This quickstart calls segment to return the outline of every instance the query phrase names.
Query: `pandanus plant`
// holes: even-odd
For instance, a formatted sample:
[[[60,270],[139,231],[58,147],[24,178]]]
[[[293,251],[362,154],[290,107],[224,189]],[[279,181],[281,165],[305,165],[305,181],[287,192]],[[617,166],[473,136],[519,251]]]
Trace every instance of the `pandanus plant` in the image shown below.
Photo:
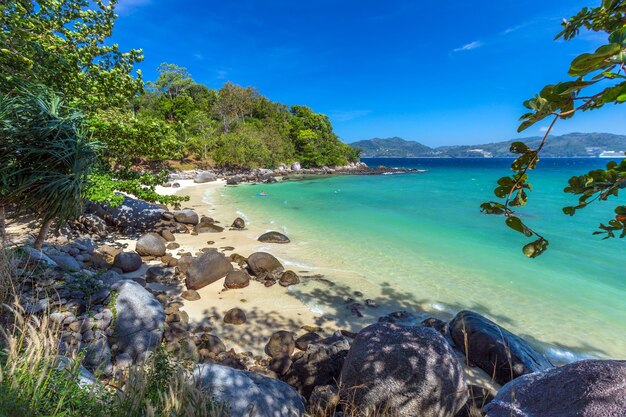
[[[97,143],[88,140],[87,131],[83,127],[83,117],[80,112],[66,107],[61,98],[43,87],[38,87],[31,91],[23,92],[17,96],[0,98],[0,114],[3,120],[0,124],[3,142],[0,159],[0,172],[2,179],[0,185],[0,206],[15,205],[18,210],[34,212],[41,220],[41,227],[34,244],[35,249],[40,249],[55,220],[60,225],[76,217],[82,212],[89,174],[97,162]]]

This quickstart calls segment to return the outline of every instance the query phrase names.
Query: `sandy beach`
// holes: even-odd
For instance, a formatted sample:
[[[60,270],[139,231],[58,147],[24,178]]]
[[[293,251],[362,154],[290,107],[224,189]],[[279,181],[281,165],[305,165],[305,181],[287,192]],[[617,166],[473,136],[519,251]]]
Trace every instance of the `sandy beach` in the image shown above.
[[[261,219],[250,219],[245,230],[230,230],[229,226],[238,215],[237,208],[224,203],[220,197],[220,189],[226,185],[224,181],[196,184],[191,180],[181,180],[179,188],[159,187],[157,191],[163,194],[187,195],[191,199],[181,207],[194,209],[198,214],[214,218],[225,229],[222,233],[176,234],[176,241],[180,246],[173,254],[189,252],[195,255],[204,248],[214,248],[228,255],[236,253],[246,257],[257,251],[266,251],[279,258],[287,270],[291,269],[300,276],[301,284],[286,288],[278,284],[268,287],[257,281],[251,280],[250,285],[242,289],[224,289],[222,280],[197,290],[201,298],[196,301],[179,300],[185,305],[180,309],[188,313],[190,323],[207,326],[210,331],[221,338],[228,349],[233,349],[237,352],[250,352],[255,355],[262,355],[264,346],[273,332],[280,330],[288,330],[299,336],[313,329],[323,336],[328,336],[339,330],[357,332],[364,327],[377,321],[379,317],[393,311],[414,310],[414,306],[400,298],[395,302],[382,305],[366,306],[366,299],[381,300],[386,289],[357,283],[358,277],[344,276],[339,280],[319,276],[325,269],[316,267],[314,271],[306,270],[291,254],[300,252],[290,244],[270,244],[259,242],[256,238],[268,230],[269,224]],[[492,379],[479,369],[466,367],[466,375],[472,383],[494,389]],[[240,325],[225,324],[222,319],[225,313],[232,308],[240,308],[246,313],[247,321]],[[355,302],[360,306],[357,314],[351,307]],[[424,318],[433,314],[423,311]],[[322,308],[310,307],[319,304]]]

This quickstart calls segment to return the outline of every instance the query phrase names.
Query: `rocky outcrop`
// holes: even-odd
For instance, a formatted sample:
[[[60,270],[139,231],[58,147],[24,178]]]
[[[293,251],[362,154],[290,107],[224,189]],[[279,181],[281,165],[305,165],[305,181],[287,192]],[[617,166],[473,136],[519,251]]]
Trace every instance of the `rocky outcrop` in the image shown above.
[[[258,238],[258,241],[265,243],[272,243],[283,244],[290,243],[290,239],[285,235],[281,233],[275,231],[271,231],[263,234]]]
[[[111,287],[116,293],[114,308],[115,314],[112,341],[115,345],[117,352],[129,354],[133,359],[141,359],[147,352],[156,348],[160,342],[163,334],[165,318],[165,313],[163,307],[155,297],[134,280],[122,280]]]
[[[340,334],[335,335],[317,342],[307,344],[306,351],[296,353],[292,358],[293,363],[284,377],[283,380],[295,388],[307,398],[309,397],[316,386],[333,384],[337,383],[346,357],[350,348],[349,340]]]
[[[423,327],[405,327],[390,323],[376,323],[365,328],[357,335],[345,360],[341,374],[341,399],[351,401],[362,412],[377,410],[382,410],[399,417],[452,417],[460,410],[467,400],[467,393],[462,366],[446,340],[435,330]]]
[[[215,364],[205,364],[194,367],[193,378],[199,386],[204,388],[216,401],[229,404],[230,417],[299,417],[303,415],[305,410],[303,398],[290,386],[280,381],[252,372],[239,370]]]
[[[626,361],[586,360],[555,368],[518,377],[501,388],[494,400],[485,406],[486,417],[626,417]]]
[[[106,204],[96,203],[88,203],[86,207],[86,212],[94,214],[101,218],[110,226],[123,233],[144,232],[153,229],[155,224],[161,220],[161,217],[165,210],[158,206],[144,201],[124,196],[123,202],[120,206],[112,207]]]
[[[262,252],[256,252],[249,256],[247,260],[247,263],[251,271],[258,279],[263,280],[265,279],[278,280],[284,271],[282,264],[275,257],[268,253]]]
[[[134,252],[121,252],[114,257],[113,266],[123,271],[124,273],[136,271],[141,268],[143,262],[140,255]]]
[[[496,382],[503,384],[522,375],[551,368],[553,366],[546,357],[537,351],[529,344],[521,338],[517,336],[481,315],[471,311],[460,311],[450,323],[450,334],[456,346],[462,351],[469,362],[484,370],[489,375],[493,375]]]
[[[273,333],[265,347],[265,351],[270,357],[275,358],[286,356],[291,356],[295,349],[295,342],[293,333],[288,331],[282,331],[282,330]]]
[[[166,247],[162,240],[154,234],[149,233],[142,236],[137,240],[136,245],[136,251],[139,255],[144,256],[151,256],[158,257],[162,256],[166,254]]]
[[[211,250],[198,257],[193,260],[187,271],[186,285],[188,289],[197,290],[204,287],[225,277],[233,268],[228,258],[223,254],[215,250]]]

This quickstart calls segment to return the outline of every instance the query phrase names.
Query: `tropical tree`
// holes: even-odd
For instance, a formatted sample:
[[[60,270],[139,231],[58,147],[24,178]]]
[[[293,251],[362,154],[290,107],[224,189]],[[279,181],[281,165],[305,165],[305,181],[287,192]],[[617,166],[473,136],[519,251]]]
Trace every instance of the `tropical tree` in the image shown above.
[[[111,36],[116,17],[114,10],[119,0],[3,0],[0,4],[0,93],[8,93],[26,81],[45,85],[68,99],[68,104],[89,112],[96,109],[114,106],[125,106],[142,87],[141,73],[133,74],[133,66],[144,58],[140,50],[121,52],[118,45],[104,42]]]
[[[17,100],[5,97],[1,100],[12,110],[9,114],[4,113],[2,134],[4,141],[1,164],[7,163],[11,170],[3,167],[2,174],[3,182],[10,186],[2,195],[2,204],[13,204],[19,208],[31,210],[41,218],[42,224],[34,244],[35,248],[40,249],[54,221],[58,220],[61,224],[79,215],[82,211],[84,199],[89,185],[88,176],[97,161],[97,153],[98,143],[89,141],[84,127],[82,114],[66,107],[60,97],[45,89],[41,89],[35,93],[27,92]]]
[[[521,117],[520,132],[545,119],[550,119],[550,125],[539,145],[534,149],[522,142],[511,143],[510,151],[518,156],[511,166],[512,175],[500,178],[494,193],[501,200],[483,203],[481,208],[484,213],[504,215],[507,226],[534,240],[523,247],[523,253],[532,259],[545,252],[549,244],[549,240],[527,225],[516,215],[516,211],[526,204],[531,187],[528,172],[536,168],[542,148],[549,140],[551,131],[558,121],[571,118],[580,112],[600,109],[608,104],[620,104],[626,102],[626,0],[603,0],[599,7],[590,8],[586,7],[570,19],[563,22],[563,29],[555,39],[572,40],[583,30],[599,33],[606,36],[606,43],[592,52],[579,55],[571,62],[568,74],[572,79],[545,86],[538,94],[523,104],[529,111]],[[579,196],[577,204],[563,208],[564,214],[572,216],[579,210],[596,201],[605,201],[612,197],[618,197],[619,191],[626,187],[626,158],[619,163],[612,161],[607,164],[606,169],[599,169],[571,178],[564,192]],[[595,234],[600,234],[607,238],[626,237],[626,206],[618,205],[615,209],[615,217],[600,225]]]

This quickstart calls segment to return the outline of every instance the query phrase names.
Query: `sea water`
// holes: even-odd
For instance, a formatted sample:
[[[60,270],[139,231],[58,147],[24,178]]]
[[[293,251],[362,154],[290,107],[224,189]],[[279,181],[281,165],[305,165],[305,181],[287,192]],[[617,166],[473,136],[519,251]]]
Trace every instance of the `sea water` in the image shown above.
[[[613,208],[621,202],[617,199],[595,203],[572,217],[562,214],[562,206],[575,205],[577,197],[562,192],[571,176],[604,166],[609,161],[597,159],[543,159],[530,178],[534,191],[530,193],[529,204],[520,211],[520,217],[550,241],[550,249],[537,259],[527,259],[520,250],[529,239],[505,226],[503,217],[481,214],[479,207],[482,202],[494,200],[493,191],[497,179],[509,173],[510,159],[365,159],[369,166],[385,165],[426,170],[419,174],[368,176],[338,176],[225,188],[221,197],[252,222],[262,223],[265,228],[286,232],[293,241],[285,257],[293,269],[312,270],[356,290],[371,289],[378,304],[392,302],[407,309],[427,309],[449,316],[463,309],[471,309],[484,314],[542,349],[555,360],[565,362],[586,357],[626,359],[626,239],[603,240],[591,234],[599,224],[614,217]],[[300,294],[312,308],[323,309],[325,295],[318,289],[316,294]],[[268,194],[265,198],[258,195],[262,190]]]

